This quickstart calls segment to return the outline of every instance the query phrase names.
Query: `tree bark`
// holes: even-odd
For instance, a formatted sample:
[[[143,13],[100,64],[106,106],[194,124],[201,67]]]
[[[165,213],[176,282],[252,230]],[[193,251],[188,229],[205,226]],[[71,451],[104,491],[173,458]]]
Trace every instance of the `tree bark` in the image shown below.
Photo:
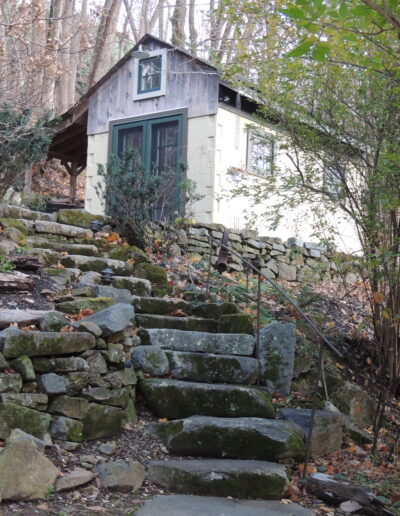
[[[171,41],[173,45],[178,47],[184,45],[185,41],[185,32],[186,10],[186,0],[176,0],[175,7],[172,15],[170,19],[171,24],[172,28],[172,32]]]

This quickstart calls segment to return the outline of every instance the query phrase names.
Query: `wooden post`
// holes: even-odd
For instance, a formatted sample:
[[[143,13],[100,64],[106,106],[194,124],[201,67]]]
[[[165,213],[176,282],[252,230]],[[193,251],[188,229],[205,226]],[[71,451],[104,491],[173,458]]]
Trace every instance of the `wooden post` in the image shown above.
[[[78,177],[84,169],[84,166],[78,166],[78,162],[71,162],[71,164],[65,161],[61,162],[65,167],[70,177],[70,201],[72,205],[76,204],[77,181]]]

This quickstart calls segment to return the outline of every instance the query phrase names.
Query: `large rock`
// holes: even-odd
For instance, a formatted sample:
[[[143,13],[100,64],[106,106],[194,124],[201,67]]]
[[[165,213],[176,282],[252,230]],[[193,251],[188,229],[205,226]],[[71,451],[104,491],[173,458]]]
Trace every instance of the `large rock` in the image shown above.
[[[333,402],[341,412],[347,415],[358,424],[363,427],[368,427],[373,425],[376,408],[376,400],[358,386],[349,382],[345,382],[338,390],[331,395],[332,400]]]
[[[14,428],[18,428],[42,440],[49,426],[51,418],[50,415],[30,408],[6,402],[0,404],[0,439],[6,439]]]
[[[135,268],[135,276],[141,278],[146,279],[150,281],[153,287],[153,291],[155,295],[164,295],[168,293],[168,280],[167,275],[165,270],[153,264],[149,263],[139,263]]]
[[[252,335],[236,334],[221,334],[191,331],[190,332],[173,329],[164,329],[147,329],[141,331],[140,336],[143,343],[150,344],[171,350],[201,352],[218,354],[241,355],[252,356],[255,346],[255,339]]]
[[[102,285],[98,285],[93,288],[97,297],[108,297],[112,298],[115,302],[120,303],[132,304],[133,299],[133,295],[131,293],[128,289],[118,288],[113,287],[115,286]]]
[[[44,455],[37,447],[35,443],[29,440],[24,440],[7,444],[5,448],[0,452],[0,500],[26,500],[44,498],[47,496],[59,473],[57,469]]]
[[[275,461],[290,458],[301,459],[304,455],[303,430],[297,425],[289,421],[271,420],[253,417],[239,418],[222,418],[202,416],[193,416],[188,418],[152,425],[152,431],[161,438],[172,453],[180,455],[207,456],[213,457],[249,459]]]
[[[52,421],[50,427],[50,433],[52,437],[58,439],[66,441],[77,442],[82,442],[83,438],[82,434],[83,428],[82,422],[76,420],[68,417],[62,416],[56,416]]]
[[[94,337],[88,333],[78,332],[74,333],[68,332],[50,332],[22,331],[13,327],[3,330],[0,334],[0,349],[6,358],[14,358],[22,355],[33,356],[39,356],[67,354],[81,352],[95,347],[96,341]]]
[[[135,369],[143,371],[144,374],[149,374],[152,376],[163,376],[169,372],[169,362],[165,351],[157,346],[136,346],[132,352],[132,362]]]
[[[91,226],[91,222],[95,220],[104,223],[105,219],[104,216],[100,215],[91,214],[85,210],[79,209],[63,209],[58,211],[57,215],[57,219],[59,223],[64,224],[81,227],[89,230]]]
[[[127,327],[134,318],[134,309],[130,304],[118,303],[88,317],[83,320],[93,322],[102,329],[102,336],[106,337],[123,330]]]
[[[273,418],[275,413],[269,392],[252,387],[233,385],[197,383],[166,379],[147,379],[140,382],[139,388],[151,410],[159,417],[166,417],[171,419],[182,418],[194,415],[202,415],[224,417],[248,417]]]
[[[114,490],[127,493],[135,491],[141,487],[146,476],[145,468],[138,462],[134,461],[115,461],[113,462],[103,463],[96,467],[96,471],[103,487]]]
[[[82,420],[83,424],[83,440],[92,440],[106,438],[118,434],[121,429],[123,414],[123,410],[119,408],[95,403],[90,403],[89,408]]]
[[[81,371],[85,371],[89,370],[89,365],[87,361],[80,357],[54,357],[52,358],[33,358],[32,362],[35,370],[40,373],[57,372],[66,372]]]
[[[228,516],[313,516],[313,511],[308,510],[297,504],[293,503],[284,503],[277,501],[263,501],[228,499],[215,497],[205,496],[171,495],[164,496],[160,495],[145,502],[144,506],[135,513],[136,516]]]
[[[230,314],[222,315],[219,318],[219,333],[239,333],[248,334],[253,335],[253,326],[251,317],[249,314],[241,313],[234,314]]]
[[[142,250],[135,246],[131,245],[126,245],[122,246],[118,244],[111,246],[108,254],[110,258],[125,261],[129,260],[133,260],[137,264],[145,262],[150,262],[149,256]]]
[[[93,473],[84,469],[76,469],[68,473],[57,479],[55,485],[55,491],[60,492],[76,488],[86,484],[90,482],[94,477]]]
[[[341,449],[343,438],[343,417],[341,414],[323,410],[316,410],[310,451],[311,456],[318,457]],[[286,408],[279,411],[279,418],[291,421],[299,425],[304,431],[306,441],[308,437],[311,415],[311,409],[306,409]]]
[[[198,460],[185,460],[154,461],[149,464],[149,480],[171,492],[186,494],[214,496],[229,497],[248,499],[280,499],[288,487],[289,481],[286,470],[284,465],[264,461],[216,459]]]
[[[296,327],[293,323],[279,322],[273,322],[261,329],[260,334],[259,363],[260,361],[260,381],[261,385],[265,385],[270,391],[277,392],[286,396],[290,394],[290,388],[293,375],[296,337],[295,332]]]
[[[35,222],[35,231],[38,233],[52,234],[64,236],[72,238],[87,237],[88,231],[82,228],[77,228],[79,227],[48,221],[39,221],[39,220]]]
[[[112,280],[112,286],[116,288],[126,289],[130,291],[132,295],[141,296],[150,296],[151,292],[151,284],[149,280],[141,278],[131,277],[118,276],[114,276]]]
[[[65,267],[70,267],[79,269],[82,271],[89,271],[100,272],[107,268],[111,268],[116,275],[123,276],[129,276],[132,272],[133,266],[127,262],[105,258],[92,257],[79,255],[70,255],[62,257],[61,262]]]
[[[10,364],[12,369],[13,369],[19,373],[24,381],[34,381],[36,376],[31,359],[27,355],[23,355],[13,360]]]
[[[84,417],[89,407],[89,403],[86,399],[79,397],[72,397],[63,395],[52,399],[49,405],[48,411],[52,414],[62,415],[67,417],[80,420]]]
[[[276,263],[278,270],[278,277],[283,280],[288,281],[296,281],[296,275],[297,269],[295,265],[288,265],[284,263],[280,262]]]
[[[169,368],[174,378],[197,382],[240,384],[246,384],[250,385],[256,383],[258,372],[258,362],[255,358],[223,355],[175,351],[165,350],[169,363]]]

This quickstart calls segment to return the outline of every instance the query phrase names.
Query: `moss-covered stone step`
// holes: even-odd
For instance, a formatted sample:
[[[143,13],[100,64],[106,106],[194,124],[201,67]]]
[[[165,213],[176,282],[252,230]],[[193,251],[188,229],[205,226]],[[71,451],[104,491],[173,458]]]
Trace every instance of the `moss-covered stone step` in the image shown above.
[[[74,238],[85,237],[88,233],[88,229],[80,228],[75,226],[64,224],[60,224],[56,222],[49,221],[37,220],[35,223],[35,229],[36,233],[52,234],[57,235],[65,236],[70,238]]]
[[[57,216],[57,221],[62,224],[77,226],[87,229],[90,229],[91,222],[95,220],[105,223],[105,216],[92,214],[82,209],[63,209],[58,211]]]
[[[149,408],[159,417],[174,419],[182,418],[194,415],[201,415],[223,417],[244,417],[275,418],[275,411],[271,401],[271,395],[265,390],[239,385],[213,384],[183,381],[171,379],[157,379],[153,378],[142,380],[139,384],[139,388],[144,397]]]
[[[47,213],[30,210],[26,208],[19,206],[14,205],[0,204],[0,217],[17,219],[38,220],[56,221],[57,215],[56,213]]]
[[[22,355],[35,356],[61,355],[81,352],[95,347],[96,341],[94,336],[88,333],[78,332],[52,332],[22,331],[14,327],[4,329],[0,334],[0,348],[5,358],[16,358]]]
[[[142,328],[175,329],[186,331],[209,332],[217,332],[217,324],[215,320],[211,319],[206,319],[194,317],[178,317],[162,315],[144,314],[136,314],[136,323]]]
[[[143,344],[150,344],[171,350],[182,351],[187,351],[235,355],[252,356],[255,348],[255,338],[247,334],[221,334],[191,331],[182,331],[177,329],[154,328],[141,330],[140,337]]]
[[[88,256],[98,256],[98,248],[93,245],[77,244],[58,241],[49,240],[45,238],[37,236],[31,236],[27,238],[27,245],[31,247],[45,249],[51,249],[58,252],[66,252],[74,255],[76,254]]]
[[[228,497],[247,499],[280,499],[287,488],[289,483],[285,465],[264,461],[221,459],[204,459],[202,460],[182,460],[152,461],[149,465],[149,480],[154,483],[172,492],[186,494]]]
[[[114,276],[112,280],[112,286],[116,288],[125,289],[129,290],[133,295],[140,296],[150,296],[151,292],[151,284],[149,280],[141,278],[120,276]]]
[[[303,437],[303,430],[297,425],[289,421],[271,420],[254,417],[230,418],[223,418],[203,416],[193,416],[185,419],[154,424],[151,430],[164,441],[168,449],[175,454],[187,456],[196,456],[275,461],[290,458],[303,459],[305,452]]]
[[[173,315],[177,311],[181,311],[188,315],[191,313],[191,304],[184,300],[179,298],[168,298],[146,297],[135,296],[133,300],[133,305],[136,313],[142,313],[160,315]]]
[[[174,378],[197,382],[239,384],[246,384],[250,385],[256,383],[258,372],[258,362],[255,358],[246,357],[189,352],[165,350],[169,363],[169,368]]]
[[[95,313],[103,310],[111,306],[117,302],[112,297],[95,297],[93,298],[80,298],[69,301],[59,302],[56,306],[58,311],[69,314],[77,314],[83,309],[87,309],[91,310]]]
[[[205,496],[198,496],[180,495],[159,495],[147,501],[135,514],[136,516],[217,516],[311,516],[315,513],[307,509],[298,504],[291,503],[289,504],[274,500],[258,501]]]
[[[123,261],[97,257],[93,257],[78,255],[69,255],[61,257],[61,264],[66,267],[70,267],[79,269],[82,271],[91,271],[100,272],[106,268],[111,268],[116,275],[121,276],[129,276],[133,269],[132,265]]]

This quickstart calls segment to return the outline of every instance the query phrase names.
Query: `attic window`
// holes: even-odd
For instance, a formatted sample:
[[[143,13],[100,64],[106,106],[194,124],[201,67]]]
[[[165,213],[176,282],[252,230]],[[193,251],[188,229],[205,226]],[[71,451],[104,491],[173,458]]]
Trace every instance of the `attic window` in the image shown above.
[[[148,57],[134,60],[134,74],[136,78],[136,90],[133,96],[134,100],[139,100],[164,95],[166,86],[166,55],[165,51],[152,51]]]

